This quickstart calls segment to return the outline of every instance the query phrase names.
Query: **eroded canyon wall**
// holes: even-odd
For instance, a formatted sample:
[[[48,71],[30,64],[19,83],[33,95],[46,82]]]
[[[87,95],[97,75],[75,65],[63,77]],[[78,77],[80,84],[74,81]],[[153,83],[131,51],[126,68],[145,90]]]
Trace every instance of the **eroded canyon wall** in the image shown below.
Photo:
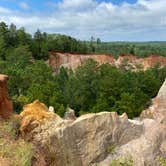
[[[85,54],[78,54],[64,53],[50,52],[49,60],[49,64],[53,69],[56,73],[59,69],[61,66],[68,68],[75,69],[79,66],[83,64],[87,59],[92,59],[98,62],[99,64],[100,65],[106,63],[112,64],[113,65],[117,67],[119,67],[122,65],[130,65],[130,69],[135,70],[141,69],[145,70],[149,68],[153,67],[158,64],[158,65],[162,66],[160,67],[166,66],[166,57],[159,56],[155,55],[150,55],[149,57],[143,58],[137,58],[136,56],[132,55],[122,55],[117,58],[119,59],[116,59],[111,55],[102,54],[98,55],[94,54],[89,55]]]

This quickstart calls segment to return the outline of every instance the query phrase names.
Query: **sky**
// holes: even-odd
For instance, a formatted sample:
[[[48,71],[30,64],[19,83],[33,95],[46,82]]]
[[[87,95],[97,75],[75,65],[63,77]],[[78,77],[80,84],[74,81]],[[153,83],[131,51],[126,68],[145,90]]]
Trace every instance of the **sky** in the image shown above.
[[[4,21],[9,25],[13,22],[18,28],[25,27],[26,31],[33,34],[37,29],[39,29],[48,33],[59,33],[69,35],[78,39],[85,40],[90,40],[91,36],[94,36],[95,38],[99,38],[103,41],[166,41],[166,0],[0,0],[0,21]]]

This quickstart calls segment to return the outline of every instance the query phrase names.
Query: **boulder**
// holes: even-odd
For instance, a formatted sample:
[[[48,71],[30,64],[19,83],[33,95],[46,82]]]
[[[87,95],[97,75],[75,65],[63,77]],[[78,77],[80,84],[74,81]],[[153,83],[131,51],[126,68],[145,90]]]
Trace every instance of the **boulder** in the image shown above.
[[[103,160],[107,156],[107,152],[110,145],[111,146],[124,145],[130,141],[139,137],[143,131],[143,127],[142,123],[136,122],[128,119],[126,114],[121,115],[123,116],[118,116],[117,113],[109,112],[103,112],[101,113],[84,115],[78,118],[74,121],[59,120],[51,119],[53,120],[48,120],[41,124],[30,130],[28,134],[32,133],[33,137],[31,137],[31,141],[37,146],[41,148],[45,152],[48,165],[66,166],[70,165],[77,166],[86,166],[91,164]],[[54,156],[54,159],[53,159],[49,156]]]
[[[64,118],[64,119],[69,120],[76,120],[75,111],[73,109],[69,108],[68,107],[65,113]]]
[[[145,165],[154,166],[160,166],[159,157],[166,158],[166,149],[164,149],[164,144],[166,140],[166,127],[163,126],[159,123],[154,120],[150,119],[146,119],[144,120],[143,121],[144,131],[140,137],[136,139],[134,139],[125,144],[121,146],[117,146],[114,151],[114,152],[109,154],[103,161],[96,163],[92,166],[100,165],[98,166],[109,166],[113,161],[118,160],[124,158],[127,160],[132,160],[133,166],[147,166]]]
[[[9,118],[13,111],[13,107],[12,102],[9,97],[8,93],[7,84],[8,77],[9,76],[0,74],[0,117],[4,119],[5,119]]]
[[[61,119],[60,117],[52,112],[49,112],[47,107],[42,103],[38,100],[37,100],[33,102],[33,103],[25,105],[23,108],[23,111],[20,113],[21,121],[20,131],[22,136],[27,139],[30,140],[33,135],[31,131],[35,128],[39,126],[47,120],[54,119]]]

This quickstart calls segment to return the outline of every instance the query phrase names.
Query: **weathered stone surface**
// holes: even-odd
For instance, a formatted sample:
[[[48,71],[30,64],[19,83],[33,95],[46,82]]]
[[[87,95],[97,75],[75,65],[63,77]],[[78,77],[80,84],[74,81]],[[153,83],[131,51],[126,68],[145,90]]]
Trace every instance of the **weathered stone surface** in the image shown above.
[[[47,107],[42,103],[41,103],[37,100],[33,102],[33,103],[25,105],[23,109],[23,110],[20,115],[22,120],[21,121],[21,125],[20,130],[21,134],[29,140],[30,140],[32,136],[32,132],[31,131],[45,121],[52,118],[55,119],[62,119],[59,116],[51,112],[49,112]]]
[[[9,118],[13,111],[13,107],[12,102],[9,97],[8,93],[7,84],[8,77],[9,76],[0,74],[0,117],[5,119],[8,118]]]
[[[99,163],[98,162],[99,166],[108,166],[111,162],[114,159],[131,156],[134,162],[134,166],[144,166],[148,165],[153,166],[158,166],[160,165],[158,157],[166,158],[166,81],[165,81],[159,91],[157,97],[153,99],[153,101],[152,106],[151,106],[146,110],[142,112],[141,116],[144,129],[144,131],[140,137],[136,139],[134,139],[126,144],[119,147],[118,146],[114,155],[110,154],[106,159]]]
[[[68,107],[65,113],[64,118],[64,119],[69,120],[76,120],[75,111],[73,109],[69,108]]]
[[[153,105],[149,108],[149,112],[151,112],[151,118],[150,120],[146,113],[142,114],[145,119],[141,120],[129,120],[126,114],[119,116],[114,112],[106,112],[87,114],[80,117],[75,120],[71,120],[70,118],[63,119],[51,112],[48,112],[47,107],[38,101],[26,106],[22,114],[23,122],[20,130],[26,139],[28,135],[29,140],[33,142],[44,154],[45,160],[49,166],[97,166],[109,166],[114,159],[125,158],[131,157],[132,160],[135,166],[144,166],[148,165],[153,166],[159,166],[159,162],[158,157],[166,158],[166,128],[165,117],[166,108],[165,110],[166,84],[166,80],[157,96],[153,101]]]
[[[159,91],[157,97],[153,99],[152,104],[148,109],[142,112],[141,117],[142,118],[151,118],[156,120],[160,122],[165,124],[166,126],[166,79]]]
[[[133,165],[136,166],[147,166],[145,165],[154,166],[160,166],[158,158],[159,156],[165,158],[166,158],[166,149],[164,149],[164,143],[166,140],[166,127],[163,126],[159,123],[154,120],[150,119],[146,119],[144,120],[143,121],[144,131],[140,137],[136,139],[134,139],[128,142],[128,143],[121,146],[117,146],[113,153],[108,155],[106,159],[98,163],[96,163],[93,165],[97,164],[100,166],[109,166],[111,162],[115,159],[123,158],[128,158],[130,157],[133,161]]]
[[[50,156],[54,155],[55,160],[50,161],[49,165],[66,166],[70,165],[77,166],[86,166],[97,161],[103,160],[107,154],[107,150],[110,145],[121,145],[125,144],[133,139],[138,138],[143,131],[142,123],[135,122],[127,119],[126,113],[119,117],[116,113],[104,112],[96,114],[90,114],[84,115],[72,122],[71,121],[63,120],[55,121],[55,119],[47,121],[29,132],[32,133],[33,137],[31,137],[33,142],[42,148],[46,153],[46,159]]]

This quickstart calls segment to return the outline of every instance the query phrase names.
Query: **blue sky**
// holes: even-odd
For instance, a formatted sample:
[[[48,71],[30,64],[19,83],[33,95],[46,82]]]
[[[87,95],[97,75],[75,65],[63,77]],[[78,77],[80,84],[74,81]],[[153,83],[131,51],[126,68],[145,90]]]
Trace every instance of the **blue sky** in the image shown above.
[[[38,27],[41,31],[45,31],[49,33],[61,33],[75,37],[79,39],[88,40],[92,36],[98,37],[105,41],[139,41],[166,40],[166,0],[0,0],[0,21],[4,21],[8,24],[13,23],[20,27],[24,26],[29,33],[34,33]]]

